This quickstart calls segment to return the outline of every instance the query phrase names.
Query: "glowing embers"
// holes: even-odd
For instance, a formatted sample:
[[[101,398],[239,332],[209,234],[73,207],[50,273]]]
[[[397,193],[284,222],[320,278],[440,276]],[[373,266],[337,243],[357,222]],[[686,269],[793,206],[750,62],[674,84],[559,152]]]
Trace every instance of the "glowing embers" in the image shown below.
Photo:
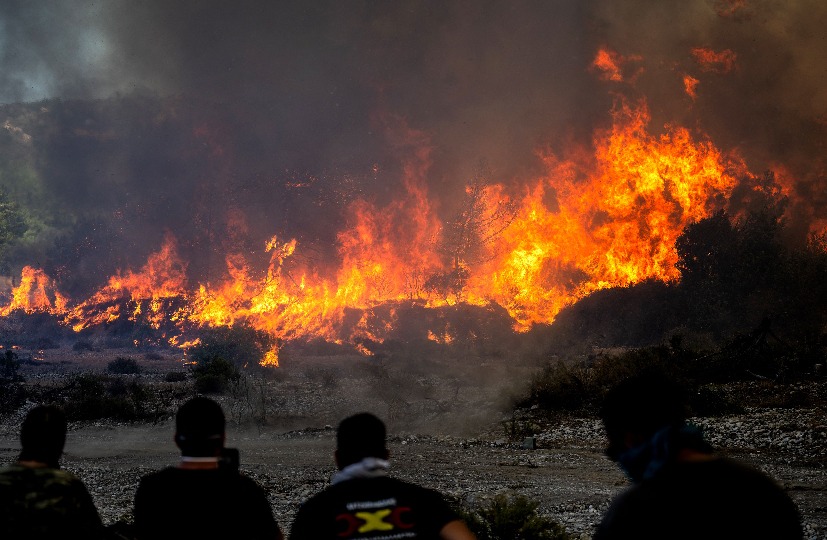
[[[712,49],[701,47],[697,47],[692,49],[691,53],[696,62],[703,71],[719,73],[727,73],[733,70],[736,65],[737,55],[734,51],[727,49],[716,51]]]
[[[699,83],[698,79],[689,75],[684,75],[683,79],[685,91],[693,100],[697,98],[697,87]]]

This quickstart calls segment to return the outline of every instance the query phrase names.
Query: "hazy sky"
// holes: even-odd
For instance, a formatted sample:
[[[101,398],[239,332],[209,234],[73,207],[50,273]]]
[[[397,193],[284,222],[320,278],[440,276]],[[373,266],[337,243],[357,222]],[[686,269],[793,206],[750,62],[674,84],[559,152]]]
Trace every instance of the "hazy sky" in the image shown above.
[[[657,120],[690,122],[701,116],[726,145],[747,141],[784,153],[808,121],[824,123],[827,113],[827,37],[827,4],[819,0],[665,0],[424,1],[343,1],[105,0],[3,0],[0,15],[0,103],[43,99],[103,97],[143,89],[163,94],[189,92],[262,110],[262,117],[282,124],[283,132],[325,141],[346,133],[380,107],[409,119],[412,128],[424,130],[455,163],[484,157],[515,172],[534,147],[604,120],[610,92],[627,89],[602,82],[589,67],[599,47],[608,47],[629,60],[629,73],[640,71],[633,84],[648,98]],[[697,47],[732,51],[736,58],[733,72],[702,71],[690,52]],[[699,79],[697,102],[691,102],[681,87],[684,73]]]

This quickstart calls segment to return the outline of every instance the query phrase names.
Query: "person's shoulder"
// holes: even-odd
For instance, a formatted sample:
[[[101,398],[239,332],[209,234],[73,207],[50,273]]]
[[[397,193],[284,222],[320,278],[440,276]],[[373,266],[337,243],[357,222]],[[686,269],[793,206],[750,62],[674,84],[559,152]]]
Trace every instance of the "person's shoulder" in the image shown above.
[[[16,464],[10,464],[0,468],[0,484],[13,482],[17,478],[24,474],[25,474],[26,468]]]
[[[329,485],[305,499],[298,507],[305,510],[325,504],[329,501],[336,499],[338,496],[337,494],[342,492],[342,484],[332,484],[334,485]]]
[[[62,469],[55,469],[45,468],[43,469],[37,469],[42,478],[49,482],[68,485],[73,484],[82,484],[82,481],[72,472]]]
[[[749,463],[726,456],[717,456],[716,459],[710,460],[709,463],[724,470],[726,470],[745,475],[759,477],[765,477],[769,478],[763,471]]]
[[[321,504],[327,501],[356,496],[366,496],[380,494],[391,496],[397,496],[402,495],[423,498],[427,497],[442,498],[442,496],[437,490],[425,487],[415,483],[389,476],[373,478],[357,478],[329,485],[306,500],[304,504]]]
[[[0,491],[7,493],[27,493],[26,497],[39,500],[41,505],[45,505],[44,500],[79,500],[89,496],[84,484],[75,474],[62,469],[42,467],[11,467],[0,474]]]
[[[780,484],[768,474],[751,464],[725,456],[720,456],[715,459],[708,462],[709,474],[724,481],[730,482],[734,482],[748,490],[758,486],[781,491],[782,488]]]
[[[180,470],[176,467],[169,466],[153,471],[149,472],[145,474],[140,478],[147,479],[168,478],[176,476]]]
[[[264,490],[263,486],[258,481],[244,473],[233,474],[235,473],[227,475],[228,480],[238,485],[242,489],[258,492]]]
[[[56,468],[44,467],[26,467],[18,465],[10,465],[0,470],[0,482],[7,481],[13,482],[24,478],[28,481],[33,481],[42,483],[55,485],[80,483],[79,478],[72,473],[66,470]]]
[[[442,497],[437,491],[426,488],[414,483],[388,476],[373,478],[357,478],[329,485],[303,501],[300,506],[301,513],[314,512],[318,509],[340,504],[363,497],[397,497],[401,496],[418,499],[432,497]]]
[[[178,475],[177,473],[178,469],[174,467],[167,467],[165,468],[147,473],[140,477],[139,481],[139,485],[143,487],[154,486],[160,484],[165,484],[169,482],[176,482]]]
[[[16,463],[11,463],[1,466],[0,467],[0,474],[5,475],[12,474],[16,471],[22,470],[23,467]]]

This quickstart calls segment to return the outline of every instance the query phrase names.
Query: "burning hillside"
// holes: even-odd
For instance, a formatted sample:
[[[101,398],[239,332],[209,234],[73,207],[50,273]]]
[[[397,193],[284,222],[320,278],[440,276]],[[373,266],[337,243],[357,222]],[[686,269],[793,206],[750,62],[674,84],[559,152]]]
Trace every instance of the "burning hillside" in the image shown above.
[[[265,332],[278,341],[321,339],[336,343],[381,342],[400,330],[400,312],[468,306],[504,317],[516,333],[553,322],[562,309],[597,291],[654,280],[669,283],[678,279],[676,241],[688,226],[723,210],[734,216],[768,198],[790,200],[787,216],[799,242],[825,226],[822,200],[823,162],[804,163],[827,138],[817,105],[779,110],[759,131],[750,126],[757,106],[734,102],[733,92],[764,76],[765,53],[778,39],[752,2],[692,3],[693,38],[675,41],[657,29],[646,44],[633,33],[643,23],[612,4],[595,0],[578,9],[537,5],[469,14],[448,6],[429,14],[370,4],[346,13],[334,5],[275,14],[242,6],[234,10],[210,3],[201,11],[179,8],[222,35],[218,46],[170,19],[151,27],[165,3],[109,8],[154,31],[187,68],[174,76],[162,66],[147,80],[181,92],[172,98],[137,92],[126,97],[55,101],[4,107],[5,208],[25,214],[2,242],[9,281],[0,315],[45,313],[76,333],[124,323],[153,329],[153,340],[185,348],[195,343],[199,329],[243,325]],[[101,23],[111,55],[145,53],[145,42],[120,26]],[[536,20],[554,14],[588,29],[589,39],[550,38]],[[318,42],[310,45],[289,32],[277,40],[268,26],[309,19]],[[456,322],[427,328],[428,339],[446,344],[457,338]],[[491,45],[477,34],[497,22],[515,31]],[[750,24],[768,31],[759,48],[745,49]],[[238,44],[223,34],[226,20],[248,29]],[[143,62],[116,72],[128,79],[149,69]],[[565,61],[543,52],[548,44],[571,52]],[[798,148],[784,146],[776,128],[803,142]],[[464,67],[461,52],[479,51],[480,61]],[[433,30],[429,35],[400,31],[418,23]],[[437,87],[411,80],[412,73],[427,73]],[[211,68],[231,69],[241,59],[237,79]],[[487,93],[510,87],[512,79],[526,82],[524,89]],[[526,49],[538,51],[533,63],[516,53]],[[272,66],[253,50],[275,54]],[[545,64],[556,67],[543,77],[534,73]],[[326,66],[326,76],[314,74],[310,66]],[[480,87],[462,84],[467,73]],[[353,42],[353,57],[339,45]],[[767,169],[777,181],[767,186]]]
[[[52,313],[76,331],[124,319],[139,321],[158,329],[171,323],[180,333],[169,330],[169,344],[182,345],[180,334],[196,326],[229,326],[242,323],[284,339],[318,337],[337,342],[363,337],[381,341],[389,329],[369,325],[371,309],[389,302],[414,302],[433,308],[462,302],[481,306],[496,304],[505,308],[519,331],[538,323],[551,323],[561,308],[598,289],[630,285],[646,279],[676,280],[674,242],[686,226],[724,206],[737,182],[750,176],[739,158],[723,155],[709,140],[695,140],[685,128],[674,128],[657,137],[648,132],[649,115],[644,105],[635,107],[620,103],[610,128],[595,134],[595,155],[580,162],[545,153],[546,173],[518,191],[480,177],[468,185],[460,212],[451,221],[439,222],[422,175],[427,172],[426,164],[415,161],[406,167],[405,193],[382,208],[361,198],[348,205],[348,228],[337,233],[339,266],[310,265],[295,258],[300,242],[275,236],[265,245],[266,271],[256,272],[248,253],[228,254],[224,276],[212,283],[190,283],[172,233],[140,269],[119,271],[91,296],[81,300],[68,299],[44,271],[27,266],[2,312],[4,316],[17,309]],[[365,314],[349,335],[342,332],[346,310],[360,310]],[[434,339],[451,340],[450,331]]]

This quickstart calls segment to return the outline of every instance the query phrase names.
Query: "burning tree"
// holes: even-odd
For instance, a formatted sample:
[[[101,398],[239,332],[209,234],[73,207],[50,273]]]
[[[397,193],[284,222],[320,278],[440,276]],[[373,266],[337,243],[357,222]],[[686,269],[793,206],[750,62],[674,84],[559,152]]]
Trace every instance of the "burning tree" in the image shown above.
[[[489,180],[490,174],[481,167],[465,190],[465,196],[461,208],[443,227],[441,239],[437,246],[438,251],[447,262],[448,269],[430,275],[425,283],[425,290],[439,294],[446,299],[453,295],[460,302],[467,281],[471,273],[469,267],[493,259],[492,248],[500,234],[516,219],[517,207],[512,201],[501,193],[501,187],[492,185]]]

